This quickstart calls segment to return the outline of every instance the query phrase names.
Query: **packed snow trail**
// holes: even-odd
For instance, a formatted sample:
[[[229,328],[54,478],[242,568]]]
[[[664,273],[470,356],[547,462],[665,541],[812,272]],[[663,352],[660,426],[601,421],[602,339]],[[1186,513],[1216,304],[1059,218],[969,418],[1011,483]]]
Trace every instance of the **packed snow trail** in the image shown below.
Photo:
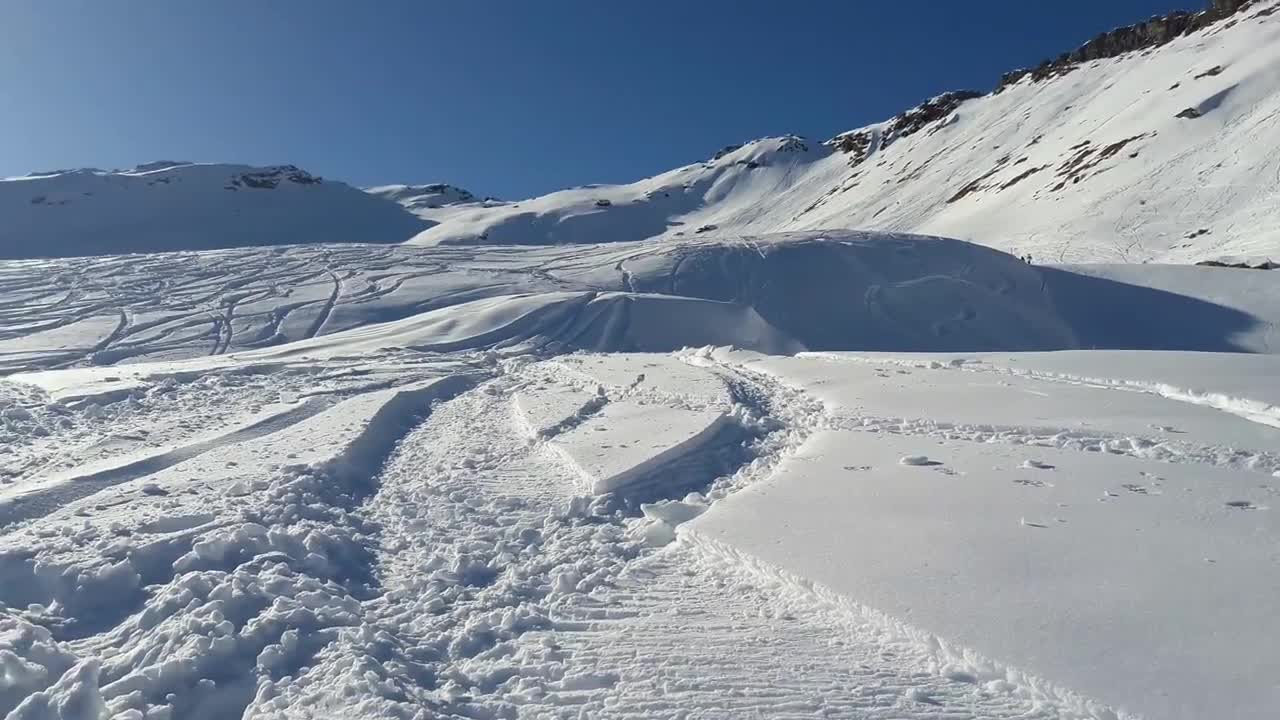
[[[153,473],[98,490],[45,517],[4,529],[5,636],[29,670],[21,686],[32,692],[71,672],[91,699],[97,671],[104,705],[118,717],[249,717],[540,717],[690,715],[925,717],[942,712],[991,717],[1075,717],[1080,706],[995,669],[980,677],[911,634],[893,632],[796,580],[678,537],[681,525],[735,492],[763,481],[814,432],[841,421],[805,393],[709,352],[677,355],[572,356],[541,362],[521,357],[475,364],[471,378],[448,376],[415,380],[403,375],[396,389],[359,392],[366,375],[331,373],[330,392],[350,398],[269,436],[242,438]],[[592,480],[575,461],[582,435],[607,443],[616,435],[585,421],[630,403],[674,414],[714,410],[732,418],[731,427],[608,495],[587,495]],[[518,398],[543,395],[542,417],[564,416],[539,435]],[[643,425],[617,435],[643,441]],[[782,667],[768,648],[787,648]]]

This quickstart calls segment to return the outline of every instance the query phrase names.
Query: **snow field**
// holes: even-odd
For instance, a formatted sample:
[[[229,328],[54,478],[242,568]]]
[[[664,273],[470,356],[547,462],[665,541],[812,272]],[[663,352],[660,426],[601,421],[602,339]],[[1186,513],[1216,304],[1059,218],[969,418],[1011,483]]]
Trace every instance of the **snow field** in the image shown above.
[[[1000,660],[984,661],[997,675],[1030,673],[1015,685],[1041,689],[1085,716],[1207,717],[1228,708],[1235,717],[1265,717],[1274,706],[1274,654],[1256,631],[1273,614],[1276,521],[1268,511],[1280,489],[1274,484],[1274,453],[1216,446],[1223,433],[1249,424],[1233,415],[1135,392],[1094,388],[1095,420],[1086,432],[1103,436],[1094,443],[1063,427],[1073,422],[1070,393],[1086,389],[1047,379],[1038,381],[1047,415],[1017,407],[1018,398],[1035,386],[989,387],[981,374],[930,361],[936,369],[870,365],[863,358],[748,359],[747,367],[764,368],[782,381],[822,397],[830,418],[770,479],[716,506],[680,529],[813,583],[937,639],[957,652]],[[1107,421],[1133,418],[1141,422],[1147,405],[1164,403],[1171,426],[1148,428],[1153,439],[1105,435]],[[929,411],[929,418],[886,419],[873,416],[886,396]],[[1274,430],[1227,432],[1239,441],[1275,442]],[[1050,424],[1042,428],[996,424],[1004,412]],[[992,425],[962,425],[950,421],[968,413],[990,416]],[[741,361],[750,354],[722,354],[722,358]]]
[[[0,662],[11,684],[0,695],[0,717],[169,718],[439,717],[784,716],[1129,718],[1173,713],[1251,717],[1267,704],[1267,657],[1243,626],[1265,627],[1276,474],[1274,355],[1133,351],[1007,352],[1121,338],[1134,316],[1200,307],[1188,336],[1196,349],[1268,349],[1272,312],[1265,301],[1227,296],[1218,277],[1151,267],[1152,287],[1028,265],[979,247],[939,239],[840,233],[573,248],[274,249],[282,274],[257,273],[261,250],[103,260],[106,276],[89,288],[67,280],[66,305],[38,310],[56,327],[123,306],[125,328],[88,355],[27,344],[10,367],[43,368],[0,380],[7,483],[0,483]],[[1110,331],[1087,319],[1096,281],[1135,302]],[[136,326],[143,312],[191,320],[178,335]],[[767,350],[832,349],[786,358],[726,347],[676,348],[705,340]],[[33,263],[36,272],[62,283],[75,261]],[[16,318],[31,282],[17,282],[2,309]],[[1146,649],[1142,668],[1107,641]],[[163,292],[139,282],[169,271],[176,280]],[[245,336],[241,310],[271,331]],[[1177,621],[1181,640],[1159,632]]]

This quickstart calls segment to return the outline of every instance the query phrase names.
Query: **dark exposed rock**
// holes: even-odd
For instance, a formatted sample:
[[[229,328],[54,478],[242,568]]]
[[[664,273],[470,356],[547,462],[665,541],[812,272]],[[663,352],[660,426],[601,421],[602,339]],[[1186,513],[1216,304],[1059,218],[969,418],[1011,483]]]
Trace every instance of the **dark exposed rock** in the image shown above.
[[[824,144],[850,156],[849,161],[850,166],[856,166],[865,160],[874,150],[887,148],[898,139],[912,135],[949,117],[963,102],[983,96],[981,92],[969,90],[947,92],[927,100],[919,105],[894,117],[880,136],[878,148],[872,146],[876,138],[870,130],[852,131],[835,136]]]
[[[715,153],[711,159],[712,162],[718,160],[731,153],[736,151],[742,147],[742,145],[728,145]]]
[[[1208,260],[1197,262],[1196,265],[1201,266],[1227,268],[1249,269],[1258,270],[1271,270],[1280,269],[1280,263],[1267,259],[1260,260],[1225,261],[1219,260]]]
[[[1253,0],[1211,0],[1209,8],[1200,12],[1176,11],[1164,16],[1157,16],[1140,23],[1115,29],[1097,36],[1072,52],[1065,53],[1057,58],[1046,60],[1036,67],[1016,70],[1003,75],[995,91],[997,93],[1029,76],[1034,82],[1069,73],[1081,64],[1096,60],[1115,57],[1131,52],[1163,45],[1178,37],[1203,29],[1236,13],[1250,5]]]
[[[970,90],[961,90],[944,93],[928,100],[915,107],[896,116],[890,123],[881,141],[881,147],[886,148],[898,139],[912,135],[933,123],[944,120],[965,101],[981,97],[982,93]]]
[[[1075,153],[1059,166],[1057,175],[1063,179],[1052,188],[1050,192],[1056,192],[1065,188],[1068,183],[1076,184],[1089,177],[1088,172],[1103,162],[1115,156],[1131,144],[1149,137],[1153,137],[1157,133],[1153,132],[1131,136],[1101,147],[1087,141],[1071,148]],[[1128,157],[1135,157],[1135,152]],[[1100,170],[1095,175],[1104,171]]]
[[[612,205],[611,201],[607,199],[597,199],[594,203],[596,207],[602,208],[606,208]]]
[[[1202,117],[1203,113],[1197,108],[1193,107],[1189,107],[1178,113],[1175,117],[1183,119],[1194,119]]]
[[[243,173],[230,181],[234,185],[242,185],[256,189],[275,189],[282,181],[286,181],[302,185],[308,185],[321,183],[322,179],[312,175],[292,165],[285,165],[266,168],[252,172]]]
[[[1004,183],[998,189],[1002,191],[1010,188],[1027,178],[1050,167],[1049,164],[1028,169]]]
[[[826,144],[849,156],[848,162],[851,167],[859,165],[869,156],[872,149],[873,134],[866,130],[861,130],[844,133],[829,140]]]
[[[806,140],[802,137],[794,135],[788,135],[783,138],[781,143],[778,148],[778,152],[808,152],[808,146]]]

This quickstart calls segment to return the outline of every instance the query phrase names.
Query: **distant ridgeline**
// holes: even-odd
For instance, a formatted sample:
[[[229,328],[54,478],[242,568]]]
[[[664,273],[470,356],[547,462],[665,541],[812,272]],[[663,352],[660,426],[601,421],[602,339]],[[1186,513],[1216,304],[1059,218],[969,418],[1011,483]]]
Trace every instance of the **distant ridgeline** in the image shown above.
[[[1200,12],[1176,11],[1164,16],[1156,16],[1144,22],[1114,29],[1100,34],[1075,50],[1044,61],[1034,68],[1014,70],[1003,75],[995,92],[999,92],[1029,75],[1036,82],[1052,77],[1069,73],[1084,62],[1115,57],[1129,52],[1163,45],[1178,37],[1191,33],[1223,20],[1254,4],[1254,0],[1211,0],[1208,8]]]

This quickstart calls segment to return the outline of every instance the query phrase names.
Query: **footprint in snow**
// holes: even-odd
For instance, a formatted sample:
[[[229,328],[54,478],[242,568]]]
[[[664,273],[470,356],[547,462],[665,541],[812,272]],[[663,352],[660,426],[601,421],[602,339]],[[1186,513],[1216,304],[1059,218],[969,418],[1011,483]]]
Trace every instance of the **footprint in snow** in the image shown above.
[[[1054,465],[1036,460],[1028,459],[1023,462],[1021,466],[1024,469],[1052,470],[1056,468]]]

